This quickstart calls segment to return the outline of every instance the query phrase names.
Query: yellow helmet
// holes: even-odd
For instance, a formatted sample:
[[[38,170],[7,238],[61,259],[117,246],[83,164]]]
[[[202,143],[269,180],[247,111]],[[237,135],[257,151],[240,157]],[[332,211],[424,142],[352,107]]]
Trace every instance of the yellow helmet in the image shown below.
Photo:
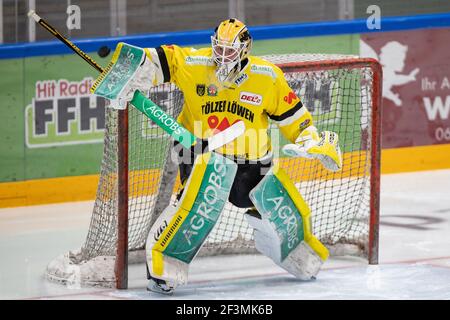
[[[245,24],[236,19],[229,19],[221,22],[214,32],[214,34],[211,38],[212,44],[212,56],[217,66],[216,74],[220,82],[232,82],[240,72],[242,66],[242,62],[249,56],[252,44],[252,39]]]

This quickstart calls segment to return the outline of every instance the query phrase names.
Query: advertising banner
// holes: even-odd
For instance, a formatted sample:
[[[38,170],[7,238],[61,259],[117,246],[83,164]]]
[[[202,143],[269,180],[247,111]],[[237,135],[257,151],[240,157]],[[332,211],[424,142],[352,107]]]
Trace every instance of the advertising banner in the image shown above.
[[[360,46],[360,55],[366,57],[372,57],[379,60],[383,68],[382,148],[391,148],[445,144],[450,144],[450,29],[431,29],[421,30],[377,33],[361,35]]]
[[[89,88],[97,73],[76,55],[59,55],[0,60],[0,66],[3,72],[2,89],[0,93],[0,115],[4,121],[0,138],[0,181],[19,181],[34,179],[84,175],[97,173],[100,167],[105,121],[104,113],[105,101],[89,93]]]

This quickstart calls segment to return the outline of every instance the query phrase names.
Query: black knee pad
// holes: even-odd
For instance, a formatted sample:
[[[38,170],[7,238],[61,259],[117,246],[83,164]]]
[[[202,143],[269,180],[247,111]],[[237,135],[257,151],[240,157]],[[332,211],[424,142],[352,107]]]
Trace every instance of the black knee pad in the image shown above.
[[[271,158],[266,161],[264,162],[257,161],[241,163],[238,162],[238,168],[236,176],[232,186],[228,200],[235,206],[241,208],[249,208],[254,206],[249,197],[249,192],[261,181],[272,165]],[[174,143],[174,149],[178,156],[180,179],[181,183],[184,184],[191,174],[195,157],[194,153],[190,152],[182,147],[176,140]],[[177,196],[178,201],[180,199],[183,192],[181,189]]]
[[[256,162],[252,163],[238,164],[238,168],[235,180],[234,180],[229,197],[230,202],[237,207],[242,208],[248,208],[254,206],[252,202],[249,197],[250,192],[264,177],[268,170],[272,164],[271,162],[267,163]]]

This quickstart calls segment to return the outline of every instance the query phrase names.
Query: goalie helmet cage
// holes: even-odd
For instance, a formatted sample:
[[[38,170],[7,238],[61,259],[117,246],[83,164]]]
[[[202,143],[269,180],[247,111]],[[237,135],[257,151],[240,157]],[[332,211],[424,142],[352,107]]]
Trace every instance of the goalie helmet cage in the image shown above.
[[[331,255],[356,255],[365,257],[370,264],[378,264],[380,165],[381,88],[382,72],[380,64],[374,59],[343,55],[303,54],[287,54],[263,56],[282,69],[289,84],[312,114],[319,130],[330,130],[338,132],[343,153],[343,169],[336,173],[328,173],[318,161],[280,156],[277,160],[294,182],[311,209],[313,232],[330,250]],[[119,111],[107,108],[103,156],[99,183],[90,226],[86,240],[80,251],[72,251],[58,257],[47,266],[46,275],[49,280],[74,285],[83,285],[127,288],[128,264],[136,260],[143,262],[145,255],[143,251],[147,235],[153,222],[167,205],[176,202],[175,194],[179,188],[176,165],[171,158],[171,138],[134,108]],[[251,230],[243,217],[245,210],[239,209],[227,203],[220,219],[199,254],[208,255],[255,252]],[[173,84],[164,84],[154,88],[148,93],[149,97],[173,117],[177,117],[183,103],[183,94]],[[281,148],[277,143],[277,130],[270,129],[275,152]]]

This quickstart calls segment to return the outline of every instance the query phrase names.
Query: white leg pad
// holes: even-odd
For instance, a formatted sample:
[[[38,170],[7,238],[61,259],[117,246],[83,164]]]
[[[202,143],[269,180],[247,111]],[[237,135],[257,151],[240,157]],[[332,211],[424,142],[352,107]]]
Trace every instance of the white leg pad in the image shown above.
[[[219,221],[222,211],[230,192],[237,170],[237,164],[231,160],[213,152],[209,152],[198,156],[196,162],[186,183],[184,192],[176,207],[168,206],[161,214],[150,230],[146,243],[147,265],[151,277],[165,281],[174,288],[187,282],[189,264],[195,257],[205,242],[214,225]]]
[[[302,280],[310,280],[316,277],[323,263],[323,261],[311,247],[306,243],[303,240],[284,260],[280,265],[283,268],[296,277]]]
[[[189,265],[177,259],[168,256],[164,256],[164,272],[162,276],[159,276],[152,273],[152,277],[160,279],[165,280],[167,284],[175,289],[178,285],[186,285],[188,278]]]
[[[255,248],[261,253],[275,261],[276,263],[280,263],[281,257],[280,240],[278,235],[274,229],[270,226],[270,222],[267,220],[263,220],[249,215],[245,215],[249,224],[254,230]]]
[[[245,215],[249,224],[254,230],[255,247],[260,252],[274,261],[278,265],[296,277],[302,280],[312,280],[318,273],[323,263],[323,261],[313,249],[308,244],[303,241],[281,262],[281,241],[279,235],[268,220],[264,219],[259,219],[249,215]]]
[[[152,261],[153,257],[153,253],[151,249],[169,223],[176,212],[176,208],[172,206],[168,206],[160,215],[153,225],[149,233],[146,244],[146,257],[148,269],[152,277],[164,280],[172,287],[175,288],[179,285],[183,285],[187,282],[188,276],[189,265],[177,259],[167,256],[163,256],[164,264],[164,273],[161,275],[156,275],[153,271]]]

